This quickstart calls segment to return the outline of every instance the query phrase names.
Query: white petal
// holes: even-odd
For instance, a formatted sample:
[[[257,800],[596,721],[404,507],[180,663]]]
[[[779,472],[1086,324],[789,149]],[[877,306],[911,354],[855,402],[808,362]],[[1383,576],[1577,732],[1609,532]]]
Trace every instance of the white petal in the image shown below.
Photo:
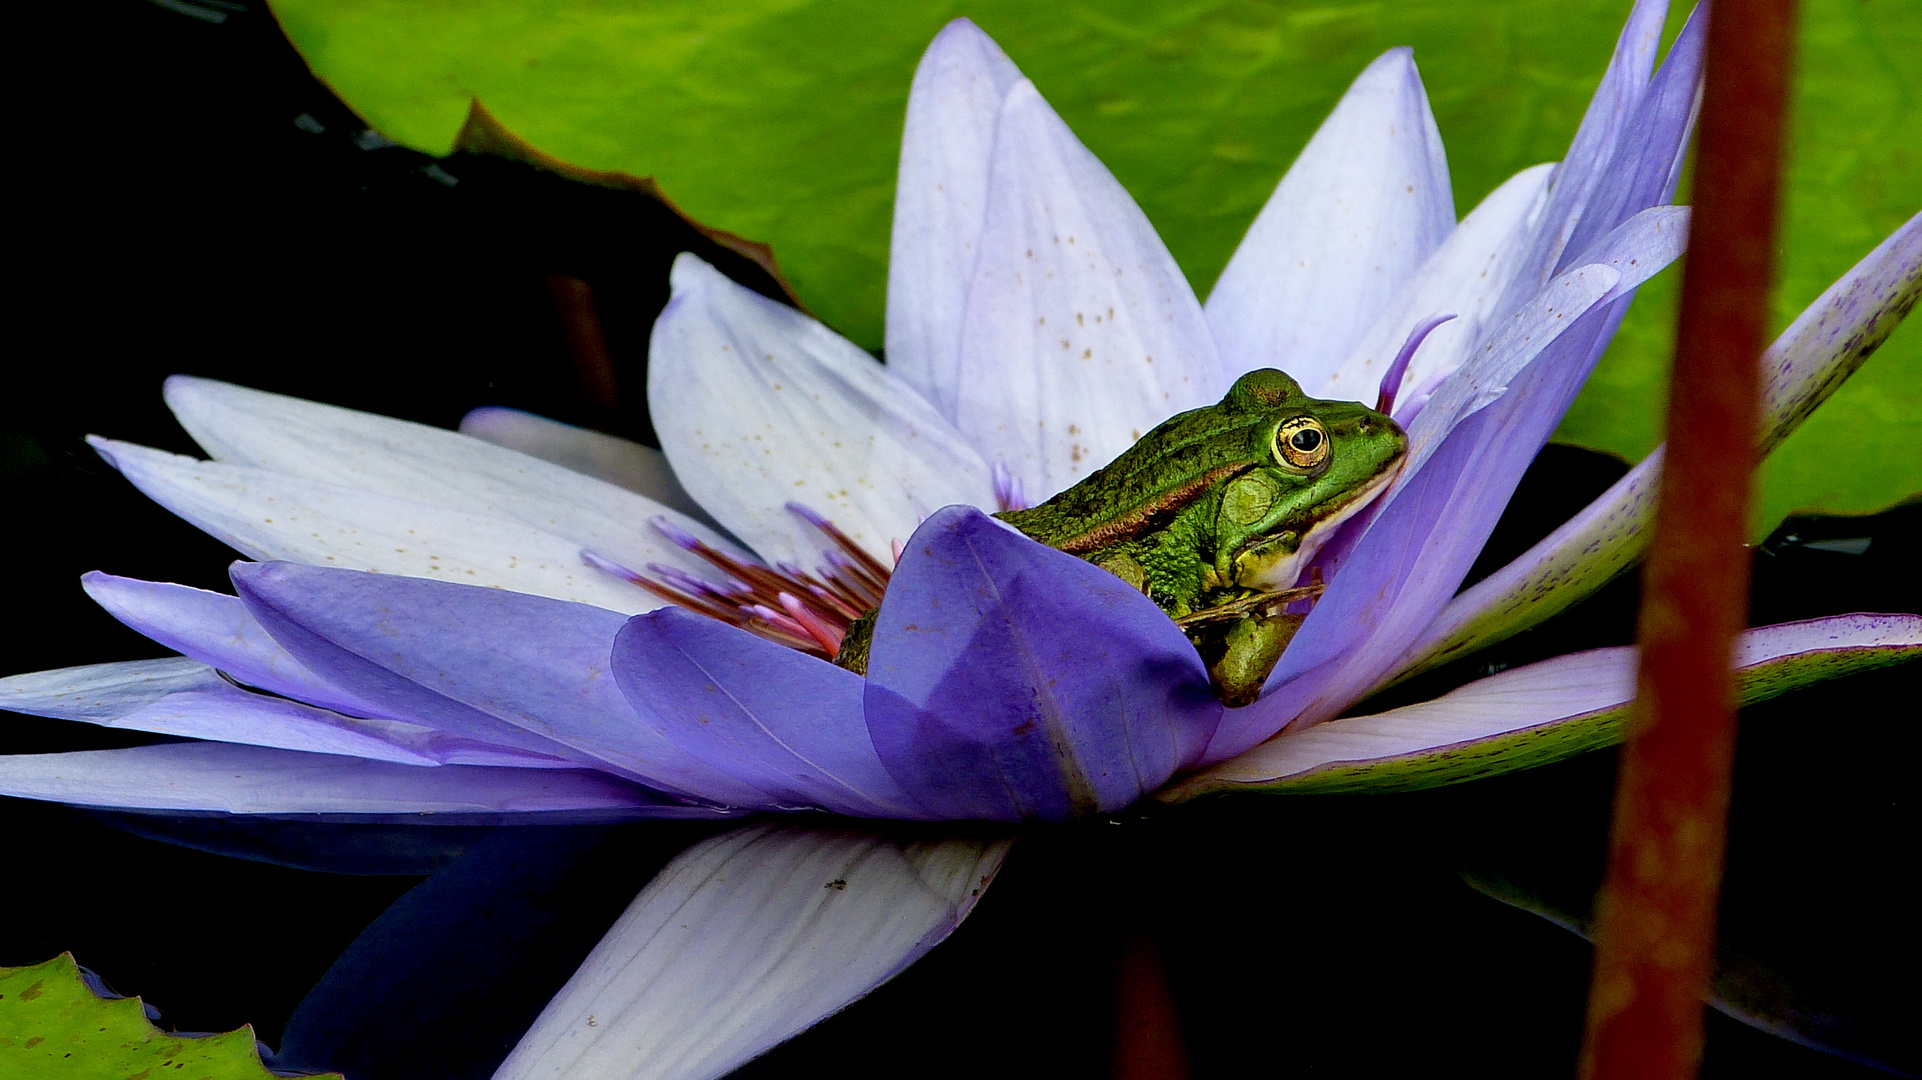
[[[1111,174],[1074,136],[1027,81],[1009,91],[997,129],[980,250],[962,327],[959,426],[989,457],[1004,460],[1036,502],[1062,490],[1107,462],[1154,426],[1179,411],[1218,401],[1227,386],[1198,304],[1188,284],[1145,216]]]
[[[1528,239],[1527,220],[1540,207],[1553,164],[1544,164],[1519,172],[1484,199],[1414,274],[1348,357],[1319,385],[1304,384],[1304,390],[1314,397],[1375,403],[1386,370],[1414,327],[1435,313],[1454,312],[1458,318],[1433,330],[1416,353],[1403,378],[1402,387],[1413,389],[1456,367],[1480,335],[1494,303],[1517,268],[1520,253]]]
[[[169,657],[159,659],[88,665],[21,674],[0,678],[0,709],[35,715],[106,725],[121,717],[160,700],[175,692],[225,685],[205,664],[185,657]]]
[[[661,603],[635,586],[583,564],[579,542],[542,531],[515,520],[483,516],[221,462],[208,462],[96,437],[89,443],[150,498],[256,561],[281,560],[482,585],[589,604],[631,614],[659,607]]]
[[[483,407],[472,410],[460,421],[459,432],[627,489],[684,514],[705,521],[706,514],[680,484],[661,451],[627,439],[560,422],[531,413],[504,407]]]
[[[705,566],[659,534],[649,523],[659,514],[725,550],[737,550],[706,526],[647,497],[605,481],[460,433],[204,379],[175,376],[166,382],[166,399],[181,423],[213,459],[484,518],[518,522],[637,569],[654,560],[697,571]]]
[[[187,742],[109,750],[0,757],[0,794],[86,806],[157,811],[209,811],[238,814],[417,815],[507,814],[570,811],[630,816],[663,804],[639,789],[597,772],[451,765],[435,768],[216,742]],[[671,808],[667,813],[711,818],[721,815],[698,808]]]
[[[996,872],[1010,842],[953,839],[904,844],[861,834],[753,825],[705,840],[682,853],[645,887],[496,1073],[495,1080],[612,1080],[708,1080],[721,1075],[851,1003],[909,965],[959,925]]]
[[[1023,77],[996,44],[967,19],[954,19],[936,36],[917,67],[909,96],[896,191],[887,295],[886,354],[889,369],[917,390],[951,420],[958,401],[959,354],[963,309],[985,215],[990,156],[996,124],[1008,90]]]
[[[883,562],[891,562],[891,540],[910,536],[922,517],[948,503],[994,506],[991,474],[976,452],[922,397],[865,352],[808,316],[744,288],[690,254],[677,258],[672,275],[674,296],[656,324],[651,338],[649,397],[653,421],[676,474],[714,518],[765,558],[813,567],[828,543],[784,506],[796,500],[821,513]]]
[[[1445,153],[1410,50],[1398,47],[1377,59],[1358,77],[1278,185],[1219,278],[1207,302],[1207,319],[1231,377],[1263,366],[1283,369],[1308,388],[1325,383],[1403,286],[1456,227]]]

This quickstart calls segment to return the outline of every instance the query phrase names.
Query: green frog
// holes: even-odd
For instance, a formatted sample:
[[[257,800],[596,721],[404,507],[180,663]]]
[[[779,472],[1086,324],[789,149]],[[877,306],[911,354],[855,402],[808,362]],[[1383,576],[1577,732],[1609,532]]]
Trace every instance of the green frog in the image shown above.
[[[1396,476],[1405,458],[1407,437],[1391,419],[1359,403],[1308,398],[1292,377],[1272,368],[1242,375],[1219,404],[1179,413],[1151,431],[1113,461],[1039,506],[994,515],[1042,543],[1087,559],[1144,592],[1181,625],[1199,650],[1223,702],[1238,706],[1252,702],[1303,618],[1282,609],[1319,589],[1294,589],[1308,562],[1338,525],[1366,506]],[[865,660],[869,619],[852,628],[838,661],[848,667]]]

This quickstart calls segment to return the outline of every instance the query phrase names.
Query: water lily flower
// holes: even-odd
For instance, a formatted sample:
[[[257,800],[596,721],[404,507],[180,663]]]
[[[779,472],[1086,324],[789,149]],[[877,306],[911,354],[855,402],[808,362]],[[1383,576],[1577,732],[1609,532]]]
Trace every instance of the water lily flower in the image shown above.
[[[1671,205],[1699,92],[1704,20],[1693,16],[1656,67],[1665,3],[1637,3],[1565,160],[1520,172],[1457,222],[1441,142],[1409,50],[1392,50],[1364,70],[1276,189],[1203,305],[1138,207],[992,41],[964,19],[941,31],[915,73],[893,223],[885,365],[801,312],[761,297],[684,255],[652,339],[649,396],[665,454],[522,414],[483,409],[453,433],[190,377],[169,380],[166,401],[211,461],[95,438],[94,447],[144,493],[241,552],[228,595],[95,573],[83,581],[94,601],[180,656],[0,679],[0,707],[198,740],[0,759],[0,793],[119,810],[370,820],[522,821],[711,818],[811,812],[912,822],[1058,820],[1219,791],[1421,787],[1551,760],[1615,740],[1633,690],[1633,650],[1608,648],[1507,671],[1429,701],[1373,715],[1348,715],[1374,689],[1548,617],[1635,560],[1660,453],[1510,567],[1456,595],[1497,517],[1607,345],[1636,288],[1682,252],[1688,211]],[[1008,850],[1007,834],[887,833],[760,819],[695,844],[645,888],[497,1075],[715,1077],[851,1002],[911,963],[968,915]],[[1243,373],[1285,369],[1313,396],[1380,402],[1409,432],[1405,467],[1316,557],[1326,587],[1252,705],[1225,708],[1185,634],[1143,593],[1105,570],[1010,530],[985,512],[1066,490],[1173,413],[1214,403]],[[1908,222],[1813,304],[1767,354],[1766,445],[1778,441],[1894,328],[1922,288],[1922,217]],[[1857,614],[1749,631],[1737,662],[1749,697],[1922,654],[1922,619]],[[852,619],[879,599],[865,676],[828,662]]]

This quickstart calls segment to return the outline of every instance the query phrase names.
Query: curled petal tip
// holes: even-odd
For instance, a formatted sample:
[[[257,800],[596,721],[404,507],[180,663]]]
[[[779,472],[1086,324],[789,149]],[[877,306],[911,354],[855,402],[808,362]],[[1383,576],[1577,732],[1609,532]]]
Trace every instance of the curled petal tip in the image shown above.
[[[786,509],[810,524],[818,528],[826,528],[829,524],[828,519],[805,504],[795,501],[789,501],[784,504]]]
[[[673,543],[689,551],[698,551],[702,545],[700,540],[691,534],[675,525],[664,516],[658,515],[650,521],[656,530]]]

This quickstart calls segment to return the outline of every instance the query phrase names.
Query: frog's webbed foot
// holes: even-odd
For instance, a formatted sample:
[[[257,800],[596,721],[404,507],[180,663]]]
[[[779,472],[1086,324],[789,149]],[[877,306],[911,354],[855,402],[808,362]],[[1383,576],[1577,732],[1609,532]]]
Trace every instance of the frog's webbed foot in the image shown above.
[[[1251,704],[1258,698],[1263,685],[1305,617],[1299,614],[1253,614],[1233,622],[1216,622],[1190,633],[1206,664],[1217,695],[1224,704],[1234,708]]]
[[[1256,592],[1212,606],[1200,609],[1175,618],[1175,622],[1186,632],[1209,624],[1239,620],[1254,616],[1265,616],[1279,613],[1283,608],[1297,601],[1316,598],[1325,590],[1317,573],[1315,582],[1306,586],[1276,591]]]

